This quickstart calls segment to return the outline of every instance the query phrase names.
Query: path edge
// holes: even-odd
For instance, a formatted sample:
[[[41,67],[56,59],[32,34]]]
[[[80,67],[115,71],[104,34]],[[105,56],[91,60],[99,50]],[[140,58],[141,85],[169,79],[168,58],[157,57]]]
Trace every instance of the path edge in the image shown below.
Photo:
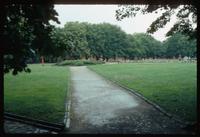
[[[134,95],[135,95],[140,98],[146,102],[151,105],[160,112],[167,116],[168,117],[180,123],[182,128],[187,127],[185,126],[190,126],[194,124],[193,122],[184,121],[182,120],[177,116],[167,112],[167,111],[155,103],[149,100],[141,94],[135,90],[129,89],[131,88],[126,87],[118,82],[112,79],[108,78],[107,78],[101,74],[88,67],[86,67],[90,70],[95,73],[99,75],[105,80],[114,84],[115,85],[116,85],[124,89],[126,89],[124,90],[128,92],[127,93]]]
[[[66,111],[65,112],[64,119],[63,123],[64,122],[65,127],[64,131],[67,131],[65,132],[69,131],[70,125],[70,117],[71,103],[71,74],[70,69],[68,66],[69,72],[69,76],[68,74],[69,78],[67,85],[68,83],[67,93],[65,98],[66,100],[65,105],[65,109]]]

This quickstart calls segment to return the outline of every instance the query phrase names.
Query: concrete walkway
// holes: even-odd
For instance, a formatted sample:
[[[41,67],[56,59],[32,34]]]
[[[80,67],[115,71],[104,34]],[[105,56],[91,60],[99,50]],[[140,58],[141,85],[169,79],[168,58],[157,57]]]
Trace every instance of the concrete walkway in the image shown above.
[[[186,132],[182,130],[180,124],[167,117],[157,110],[155,108],[138,97],[128,93],[125,89],[111,83],[95,73],[84,66],[79,67],[70,67],[71,74],[72,96],[71,117],[71,121],[69,133],[120,133],[143,134],[181,134]]]
[[[4,132],[7,134],[58,134],[55,132],[51,131],[41,128],[34,126],[28,125],[30,124],[26,124],[19,122],[18,122],[7,120],[4,119]]]

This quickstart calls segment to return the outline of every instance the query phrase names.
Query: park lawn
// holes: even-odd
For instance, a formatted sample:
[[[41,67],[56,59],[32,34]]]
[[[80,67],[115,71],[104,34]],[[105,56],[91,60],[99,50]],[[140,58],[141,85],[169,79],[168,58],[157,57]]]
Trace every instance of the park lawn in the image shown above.
[[[40,64],[33,64],[28,66],[31,68],[31,73],[26,73],[24,72],[20,73],[16,76],[9,74],[4,75],[4,111],[9,112],[20,115],[50,122],[57,123],[62,123],[63,121],[65,110],[65,101],[66,95],[68,88],[69,75],[69,71],[68,67],[60,67],[50,64],[46,64],[43,66]]]
[[[103,76],[111,80],[113,80],[131,89],[140,93],[147,98],[160,106],[172,114],[178,116],[184,120],[192,122],[196,121],[197,99],[197,74],[196,63],[125,63],[121,64],[113,64],[89,66],[89,68],[93,70]]]

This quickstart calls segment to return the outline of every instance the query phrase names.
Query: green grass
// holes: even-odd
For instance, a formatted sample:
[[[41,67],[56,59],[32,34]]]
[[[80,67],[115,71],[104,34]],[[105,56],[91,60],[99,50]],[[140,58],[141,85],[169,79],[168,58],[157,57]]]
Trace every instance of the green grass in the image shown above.
[[[197,76],[196,63],[149,63],[129,63],[123,64],[101,65],[90,66],[88,67],[107,78],[116,81],[121,84],[138,92],[150,100],[159,105],[169,112],[178,116],[184,120],[191,121],[196,121],[197,95]]]
[[[69,76],[69,72],[68,67],[61,67],[53,66],[50,64],[46,64],[43,66],[40,64],[33,64],[35,65],[30,65],[31,73],[20,73],[16,76],[9,74],[4,75],[4,111],[11,112],[16,114],[34,118],[51,122],[59,123],[63,122],[64,115],[65,109],[65,99],[68,87]]]
[[[101,61],[97,61],[85,60],[67,60],[60,62],[55,65],[62,66],[76,66],[91,65],[102,64],[105,62]]]

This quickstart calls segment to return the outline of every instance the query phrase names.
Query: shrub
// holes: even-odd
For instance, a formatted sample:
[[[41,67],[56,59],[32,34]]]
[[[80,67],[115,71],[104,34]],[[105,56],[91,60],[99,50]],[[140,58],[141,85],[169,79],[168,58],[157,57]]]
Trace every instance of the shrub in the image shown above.
[[[61,66],[69,65],[70,66],[76,66],[91,65],[102,64],[105,62],[101,61],[97,61],[85,60],[67,60],[57,63],[56,64],[56,65]]]

